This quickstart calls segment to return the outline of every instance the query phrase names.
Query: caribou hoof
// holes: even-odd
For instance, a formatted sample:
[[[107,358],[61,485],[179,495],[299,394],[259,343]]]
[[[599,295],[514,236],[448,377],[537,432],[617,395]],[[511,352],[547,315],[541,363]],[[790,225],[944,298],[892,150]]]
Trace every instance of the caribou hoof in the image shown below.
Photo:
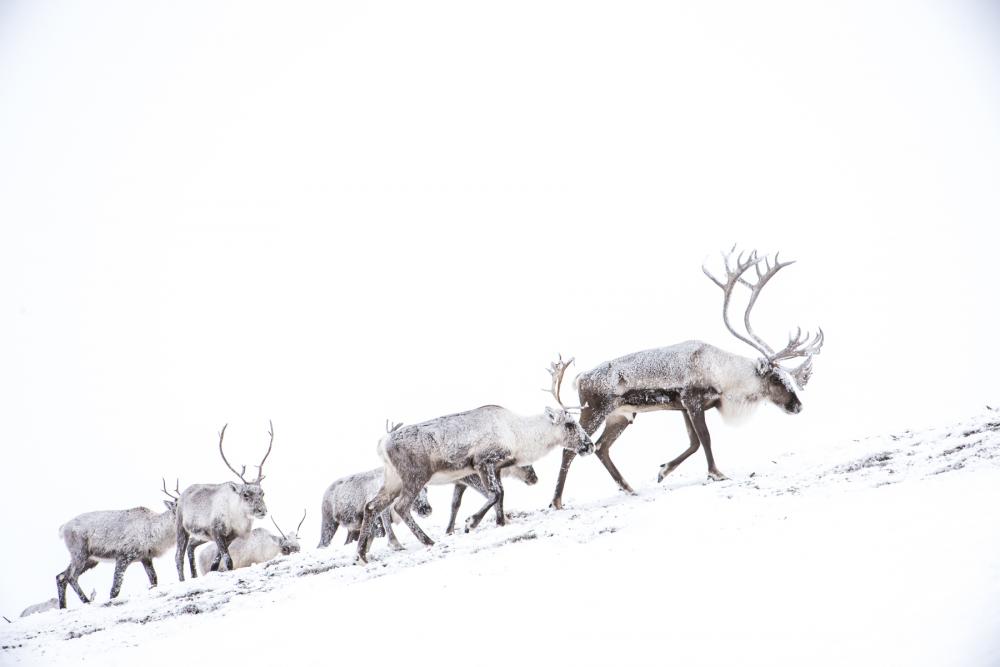
[[[365,554],[357,553],[355,563],[359,565],[363,565],[369,563]]]
[[[465,523],[465,529],[464,529],[466,533],[470,532],[472,529],[476,527],[477,523],[474,517],[469,517]]]
[[[657,483],[662,483],[663,479],[673,472],[674,468],[670,468],[665,465],[660,468],[657,478]]]
[[[730,479],[719,471],[715,470],[716,471],[709,471],[708,475],[708,479],[712,481],[724,481]]]
[[[401,551],[406,550],[404,546],[397,542],[395,543],[390,543],[390,548],[394,551]]]
[[[555,499],[550,503],[549,508],[559,510],[563,509],[563,505],[561,499]]]

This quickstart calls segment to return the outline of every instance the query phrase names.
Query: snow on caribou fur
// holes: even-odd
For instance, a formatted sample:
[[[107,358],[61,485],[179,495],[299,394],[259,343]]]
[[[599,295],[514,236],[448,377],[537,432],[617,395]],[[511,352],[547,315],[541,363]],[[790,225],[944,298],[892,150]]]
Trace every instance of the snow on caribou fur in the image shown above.
[[[473,664],[817,664],[1000,665],[1000,524],[994,518],[1000,502],[1000,412],[991,410],[960,424],[851,442],[813,443],[767,457],[766,465],[723,482],[704,483],[704,472],[691,465],[659,486],[649,481],[633,497],[610,490],[604,499],[587,503],[568,498],[565,510],[514,511],[504,528],[488,521],[471,533],[446,536],[441,526],[448,513],[439,511],[429,529],[438,544],[426,549],[401,532],[407,550],[398,553],[377,541],[369,565],[357,565],[352,547],[309,550],[234,572],[213,574],[182,583],[162,577],[160,587],[112,601],[33,615],[0,627],[0,663],[13,664],[173,665],[193,659],[199,664],[319,664],[363,653],[379,663],[438,664],[461,660]]]

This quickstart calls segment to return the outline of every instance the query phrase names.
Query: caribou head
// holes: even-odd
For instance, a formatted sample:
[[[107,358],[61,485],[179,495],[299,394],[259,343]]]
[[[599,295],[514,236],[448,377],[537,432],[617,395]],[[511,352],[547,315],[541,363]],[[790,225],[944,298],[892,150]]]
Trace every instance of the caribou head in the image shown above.
[[[264,478],[263,471],[263,466],[271,451],[273,444],[273,424],[269,421],[269,430],[270,442],[266,453],[257,468],[259,473],[254,481],[247,481],[244,476],[247,466],[242,466],[239,472],[227,461],[223,449],[224,434],[227,426],[225,424],[220,432],[219,443],[220,455],[227,466],[241,481],[240,485],[233,483],[231,486],[232,490],[239,495],[239,500],[247,509],[248,513],[260,518],[266,516],[267,510],[264,500],[264,493],[260,484]]]
[[[740,252],[733,263],[735,246],[727,253],[722,253],[726,275],[725,280],[719,280],[703,265],[703,272],[724,292],[723,309],[724,324],[735,337],[754,348],[763,355],[758,359],[756,371],[761,380],[765,397],[788,413],[795,414],[801,411],[802,403],[797,392],[806,386],[812,372],[812,357],[820,353],[824,340],[822,328],[813,336],[798,329],[783,349],[776,351],[754,332],[750,322],[750,314],[763,288],[776,273],[795,261],[781,262],[777,253],[772,261],[766,255],[761,256],[754,250],[748,254]],[[728,310],[733,291],[738,283],[750,289],[750,296],[743,320],[746,336],[734,328],[729,319]],[[796,358],[805,358],[801,364],[791,369],[782,368],[780,362]],[[753,267],[756,278],[743,276]]]
[[[273,516],[271,517],[273,523],[281,536],[281,540],[279,540],[279,547],[281,554],[286,556],[292,553],[296,553],[300,551],[299,536],[302,525],[306,517],[306,510],[295,531],[286,535],[280,528]]]
[[[562,447],[580,454],[591,454],[594,450],[594,444],[577,419],[578,413],[587,406],[578,406],[568,407],[563,404],[561,398],[561,386],[566,369],[574,362],[575,357],[564,362],[560,354],[558,360],[551,363],[548,371],[552,379],[551,387],[543,390],[552,394],[559,406],[558,410],[546,406],[545,414],[554,426],[563,428],[561,443]]]

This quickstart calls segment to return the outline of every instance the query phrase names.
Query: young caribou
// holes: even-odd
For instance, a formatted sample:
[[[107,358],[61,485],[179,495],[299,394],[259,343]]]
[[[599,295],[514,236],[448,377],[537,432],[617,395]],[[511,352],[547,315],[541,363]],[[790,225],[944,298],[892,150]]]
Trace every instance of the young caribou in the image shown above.
[[[384,470],[382,467],[341,478],[333,482],[325,491],[321,507],[321,535],[318,548],[325,548],[330,544],[337,530],[342,525],[347,532],[346,545],[358,539],[366,503],[374,497],[382,487],[384,482]],[[393,530],[392,525],[401,519],[390,508],[386,508],[376,520],[375,530],[377,535],[384,535],[388,538],[391,549],[398,550],[403,549]],[[426,488],[422,488],[412,504],[418,516],[427,517],[431,515],[432,509],[428,501]]]
[[[218,484],[195,484],[186,488],[179,498],[176,525],[177,548],[175,558],[179,579],[184,582],[184,555],[186,549],[192,577],[197,577],[194,548],[207,542],[213,542],[219,550],[211,569],[232,569],[233,560],[228,551],[229,545],[236,539],[250,534],[254,517],[263,518],[267,513],[261,482],[264,478],[263,466],[273,447],[273,424],[269,424],[270,442],[266,453],[258,466],[258,477],[250,483],[244,477],[246,466],[239,473],[230,465],[222,449],[226,424],[219,433],[219,452],[227,467],[241,479],[241,484],[230,482]]]
[[[780,262],[777,253],[773,261],[752,251],[745,260],[742,252],[730,266],[735,247],[723,255],[726,277],[720,281],[703,265],[703,271],[723,292],[723,322],[733,335],[759,352],[761,357],[752,359],[725,351],[700,341],[689,341],[672,346],[633,353],[602,364],[578,376],[576,384],[581,402],[585,404],[580,420],[587,433],[592,435],[603,422],[606,427],[596,444],[596,455],[621,489],[629,493],[634,493],[609,457],[610,448],[638,413],[659,410],[681,410],[691,444],[681,455],[660,466],[659,482],[702,446],[707,459],[709,479],[726,479],[716,466],[704,412],[717,407],[724,419],[732,419],[748,413],[760,403],[771,402],[790,414],[797,414],[803,408],[798,391],[806,386],[812,371],[812,357],[820,352],[824,339],[822,329],[814,336],[797,331],[784,348],[776,352],[755,333],[750,323],[750,314],[763,288],[778,271],[794,262]],[[737,283],[750,289],[749,301],[743,319],[746,335],[741,334],[729,323],[728,306]],[[565,450],[552,503],[552,507],[561,508],[565,480],[576,453]],[[800,365],[790,370],[781,367],[779,362],[804,357]],[[744,277],[751,268],[755,269],[756,279]]]
[[[503,525],[506,521],[503,509],[503,488],[500,478],[501,469],[515,465],[529,465],[557,446],[582,454],[589,454],[595,446],[569,409],[562,405],[559,392],[566,365],[561,359],[552,365],[552,392],[559,404],[559,409],[546,408],[543,414],[524,417],[498,406],[492,405],[400,428],[385,435],[378,444],[378,452],[385,464],[385,481],[377,495],[365,505],[357,551],[359,561],[367,563],[367,552],[373,537],[373,523],[376,517],[390,505],[420,541],[429,546],[434,543],[416,523],[410,513],[410,506],[422,488],[429,484],[448,484],[478,472],[488,495],[487,503],[466,521],[466,530],[474,529],[492,506],[497,505],[497,523]]]
[[[126,568],[135,561],[142,562],[151,586],[157,586],[157,579],[152,560],[167,551],[174,543],[176,535],[174,527],[178,499],[166,489],[164,480],[163,491],[172,499],[164,502],[168,511],[158,514],[144,507],[121,510],[88,512],[75,517],[60,527],[59,533],[70,553],[71,561],[68,568],[56,576],[58,608],[66,608],[66,586],[71,586],[83,603],[90,603],[78,582],[78,576],[97,565],[100,560],[115,560],[115,569],[110,598],[116,598],[119,593]]]
[[[483,485],[482,480],[476,473],[456,481],[454,485],[450,519],[445,532],[449,534],[453,533],[457,517],[466,488],[472,488],[485,497],[489,498],[489,493]],[[525,484],[529,486],[536,484],[539,479],[532,465],[525,466],[512,466],[502,469],[501,477],[513,477],[519,479]],[[499,513],[499,508],[494,507]]]

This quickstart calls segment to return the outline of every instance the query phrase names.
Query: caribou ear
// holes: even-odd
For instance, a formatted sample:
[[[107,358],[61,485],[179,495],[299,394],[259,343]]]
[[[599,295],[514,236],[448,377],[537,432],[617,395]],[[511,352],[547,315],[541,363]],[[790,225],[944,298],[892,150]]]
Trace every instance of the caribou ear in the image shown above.
[[[173,501],[163,500],[164,504],[167,508],[168,510],[172,511],[176,508],[177,504],[177,502]]]
[[[545,413],[553,425],[558,425],[564,422],[566,418],[566,412],[563,410],[556,410],[546,406],[545,409]]]
[[[236,484],[232,482],[228,482],[229,487],[233,493],[238,493],[237,485]]]
[[[762,357],[757,359],[756,366],[755,370],[758,375],[762,377],[766,375],[772,368],[772,363],[767,359]]]

